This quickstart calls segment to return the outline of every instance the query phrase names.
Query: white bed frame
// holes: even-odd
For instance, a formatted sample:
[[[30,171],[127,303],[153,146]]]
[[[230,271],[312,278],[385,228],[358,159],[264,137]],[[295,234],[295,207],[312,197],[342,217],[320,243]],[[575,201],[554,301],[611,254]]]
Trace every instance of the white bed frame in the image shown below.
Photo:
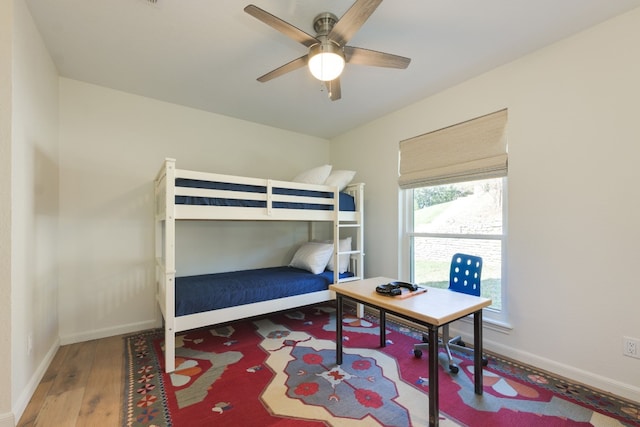
[[[175,256],[176,220],[227,220],[333,222],[334,259],[338,260],[340,255],[350,254],[350,270],[355,277],[338,280],[338,271],[334,271],[334,282],[363,279],[363,202],[364,184],[351,184],[344,191],[355,198],[356,212],[340,212],[338,192],[335,187],[218,174],[175,169],[176,160],[167,158],[155,178],[156,220],[156,263],[157,299],[164,321],[165,345],[165,372],[175,371],[175,334],[183,331],[330,300],[335,298],[333,292],[327,290],[176,317],[175,312],[175,279],[176,275]],[[175,204],[175,196],[216,197],[266,201],[266,208]],[[179,187],[174,186],[177,178],[262,186],[268,188],[266,193],[258,193]],[[273,187],[281,188],[311,190],[333,193],[333,198],[321,198],[272,194]],[[333,205],[333,210],[283,209],[272,209],[272,204],[277,201]],[[351,228],[356,230],[355,250],[344,252],[338,251],[341,228]]]

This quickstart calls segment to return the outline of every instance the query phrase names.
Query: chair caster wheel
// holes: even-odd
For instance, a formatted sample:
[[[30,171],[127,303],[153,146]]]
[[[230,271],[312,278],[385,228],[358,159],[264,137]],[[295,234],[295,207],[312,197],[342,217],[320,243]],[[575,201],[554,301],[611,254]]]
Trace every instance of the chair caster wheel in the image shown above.
[[[417,358],[421,358],[422,356],[422,351],[418,349],[415,349],[414,352],[414,357]]]
[[[459,367],[455,365],[449,365],[449,369],[452,374],[457,374],[459,371]]]

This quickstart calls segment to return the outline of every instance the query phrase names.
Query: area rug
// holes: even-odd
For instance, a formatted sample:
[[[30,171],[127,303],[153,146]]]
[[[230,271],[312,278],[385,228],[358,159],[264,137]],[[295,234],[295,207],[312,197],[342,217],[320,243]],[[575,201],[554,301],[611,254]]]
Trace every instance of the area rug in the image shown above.
[[[413,356],[413,345],[421,339],[419,331],[387,321],[387,347],[380,348],[376,318],[371,316],[359,319],[351,315],[344,318],[344,360],[341,366],[335,365],[335,306],[319,305],[225,325],[191,331],[177,337],[176,372],[164,374],[162,330],[153,330],[125,337],[125,380],[123,425],[140,427],[257,426],[428,426],[428,394],[427,361]],[[489,363],[484,370],[484,395],[474,395],[472,357],[463,352],[453,352],[460,369],[457,374],[451,374],[443,352],[440,365],[440,425],[445,426],[640,426],[640,406],[590,389],[490,354]]]

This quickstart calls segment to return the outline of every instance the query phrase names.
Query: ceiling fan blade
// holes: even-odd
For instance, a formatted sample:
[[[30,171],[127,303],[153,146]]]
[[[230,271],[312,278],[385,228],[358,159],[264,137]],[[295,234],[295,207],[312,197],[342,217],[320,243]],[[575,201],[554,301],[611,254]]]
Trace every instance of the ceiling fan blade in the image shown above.
[[[284,34],[285,35],[302,44],[309,47],[320,42],[315,37],[269,13],[256,6],[251,4],[244,8],[245,12]]]
[[[404,69],[408,67],[408,66],[412,59],[396,55],[357,47],[345,46],[344,49],[346,63],[364,65],[382,67]]]
[[[266,82],[287,73],[303,67],[307,65],[308,61],[308,55],[305,55],[296,59],[257,78],[258,81],[262,82]]]
[[[366,21],[379,5],[381,4],[382,0],[357,0],[337,22],[327,37],[342,46],[347,43]]]
[[[329,94],[329,98],[333,101],[341,99],[341,90],[340,79],[339,77],[331,81],[326,81],[325,84]]]

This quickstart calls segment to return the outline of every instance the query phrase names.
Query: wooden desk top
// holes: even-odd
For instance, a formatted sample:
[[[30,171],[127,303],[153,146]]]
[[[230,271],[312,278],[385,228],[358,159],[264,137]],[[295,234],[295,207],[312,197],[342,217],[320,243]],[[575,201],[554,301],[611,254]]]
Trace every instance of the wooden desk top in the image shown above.
[[[487,298],[474,296],[448,290],[428,287],[428,291],[408,298],[400,299],[378,294],[375,290],[376,286],[396,280],[384,277],[376,277],[367,279],[330,285],[329,289],[347,297],[351,297],[364,303],[369,304],[437,326],[441,326],[470,314],[491,305],[492,300]]]

